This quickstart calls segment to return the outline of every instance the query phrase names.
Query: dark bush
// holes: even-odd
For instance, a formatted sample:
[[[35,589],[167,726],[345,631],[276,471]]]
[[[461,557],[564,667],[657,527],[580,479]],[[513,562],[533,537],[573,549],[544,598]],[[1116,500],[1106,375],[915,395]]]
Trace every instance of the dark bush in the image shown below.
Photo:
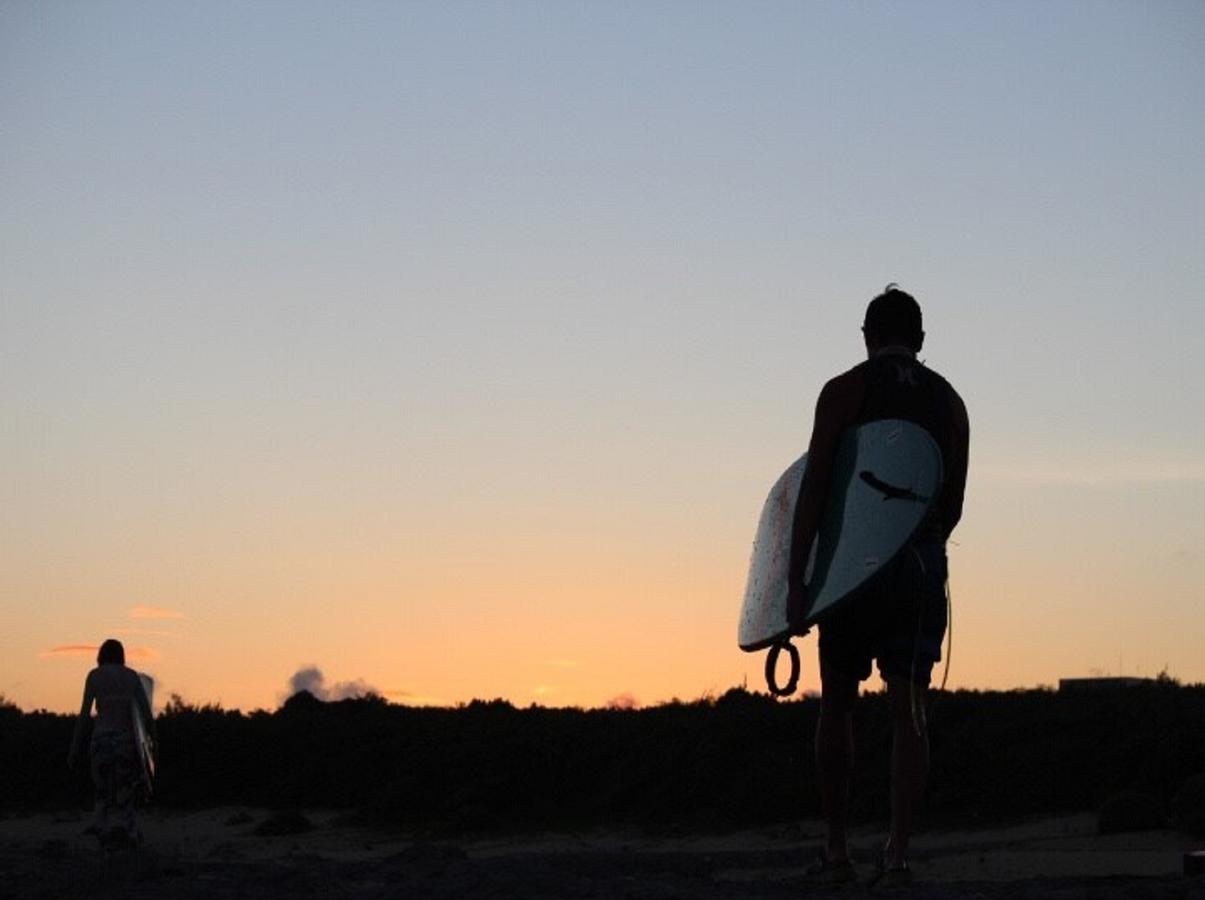
[[[716,699],[631,710],[517,708],[503,701],[478,701],[453,709],[403,707],[372,699],[321,702],[308,695],[294,697],[275,713],[231,711],[173,701],[158,718],[161,755],[154,803],[169,808],[215,807],[349,810],[368,821],[432,831],[608,825],[742,827],[821,815],[812,748],[819,703],[814,698],[782,702],[735,688]],[[1139,791],[1164,803],[1177,795],[1176,820],[1188,824],[1203,805],[1195,779],[1205,755],[1205,687],[1157,683],[1139,687],[1069,694],[1048,691],[938,693],[929,716],[932,757],[928,820],[992,821],[1022,816],[1097,809],[1123,791]],[[0,809],[83,807],[90,799],[86,759],[74,775],[64,766],[73,718],[0,705]],[[875,692],[861,698],[853,714],[857,749],[852,795],[854,817],[863,822],[887,817],[891,728],[884,695]]]
[[[1175,825],[1180,830],[1192,835],[1205,835],[1205,773],[1199,773],[1185,780],[1172,800],[1172,812]]]

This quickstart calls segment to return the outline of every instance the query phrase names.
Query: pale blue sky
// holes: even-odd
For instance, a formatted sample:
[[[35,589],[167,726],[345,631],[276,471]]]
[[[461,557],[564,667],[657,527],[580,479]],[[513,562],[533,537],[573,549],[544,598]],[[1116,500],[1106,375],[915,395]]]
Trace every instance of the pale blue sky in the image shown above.
[[[66,634],[81,611],[136,591],[164,606],[224,607],[197,585],[245,546],[247,522],[277,523],[258,560],[324,543],[345,548],[329,569],[341,572],[369,545],[372,567],[484,552],[496,532],[530,535],[515,562],[561,552],[565,533],[603,534],[652,571],[707,569],[717,592],[689,612],[714,671],[643,695],[726,687],[758,661],[728,654],[757,505],[779,470],[806,444],[814,395],[825,378],[857,361],[863,304],[890,279],[915,292],[927,313],[927,360],[957,383],[971,408],[975,441],[963,570],[980,595],[1002,582],[1010,599],[977,601],[1034,622],[1058,594],[1082,617],[1098,594],[1132,631],[1145,625],[1133,594],[1180,598],[1143,642],[1199,680],[1205,672],[1176,636],[1205,633],[1201,604],[1205,436],[1198,392],[1205,381],[1205,166],[1205,8],[1198,3],[380,3],[92,3],[0,5],[0,390],[5,606],[39,611],[15,623],[15,656],[90,637],[108,618]],[[1015,676],[1026,684],[1114,658],[1118,636],[1103,633],[1079,661],[1045,655]],[[215,632],[163,656],[164,677],[199,695],[200,648]],[[0,691],[22,699],[47,667],[37,660],[0,673]],[[291,589],[262,562],[256,580],[277,611]],[[349,662],[333,678],[422,680]],[[1165,550],[1179,562],[1109,573],[1106,559],[1160,560]],[[470,630],[480,609],[470,600],[446,627]],[[320,635],[295,663],[333,656]],[[670,622],[682,611],[666,598],[657,613]],[[642,688],[621,671],[613,692]],[[969,685],[1003,680],[964,669]]]

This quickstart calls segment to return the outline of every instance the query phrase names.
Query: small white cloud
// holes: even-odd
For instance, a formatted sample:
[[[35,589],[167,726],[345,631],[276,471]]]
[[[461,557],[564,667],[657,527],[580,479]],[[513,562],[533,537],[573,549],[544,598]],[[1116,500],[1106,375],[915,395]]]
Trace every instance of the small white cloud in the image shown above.
[[[334,701],[359,698],[372,694],[380,695],[380,692],[362,678],[358,678],[350,681],[340,681],[328,686],[323,673],[315,664],[302,667],[289,678],[288,697],[304,691],[309,693],[317,699],[324,701]]]
[[[446,698],[422,695],[403,689],[385,689],[380,694],[399,704],[409,706],[428,706],[445,707],[450,705]]]
[[[605,705],[608,709],[625,710],[634,710],[640,708],[640,703],[632,693],[628,692],[624,692],[608,700]]]
[[[380,694],[361,677],[353,680],[336,682],[330,689],[328,695],[330,700],[354,699],[367,696],[371,694]]]

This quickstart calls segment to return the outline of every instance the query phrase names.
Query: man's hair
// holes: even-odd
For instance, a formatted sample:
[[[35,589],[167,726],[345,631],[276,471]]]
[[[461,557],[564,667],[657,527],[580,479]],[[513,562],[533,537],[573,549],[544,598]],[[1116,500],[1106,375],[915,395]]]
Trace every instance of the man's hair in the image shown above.
[[[899,289],[897,284],[889,283],[883,292],[870,301],[866,311],[863,327],[864,334],[883,345],[893,342],[902,342],[914,350],[919,350],[923,342],[922,314],[918,303],[911,295]]]
[[[113,639],[107,639],[101,645],[98,652],[97,661],[98,665],[115,664],[124,666],[125,660],[124,648],[120,641]]]

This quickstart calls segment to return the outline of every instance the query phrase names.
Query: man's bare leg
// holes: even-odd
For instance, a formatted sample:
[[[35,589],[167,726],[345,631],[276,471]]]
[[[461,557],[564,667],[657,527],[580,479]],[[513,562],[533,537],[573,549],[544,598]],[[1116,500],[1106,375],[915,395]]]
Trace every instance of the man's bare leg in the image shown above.
[[[893,723],[893,743],[891,763],[891,829],[884,855],[884,862],[890,868],[902,866],[906,861],[917,808],[923,796],[929,766],[929,750],[924,709],[925,689],[919,686],[913,687],[907,678],[887,678],[887,690]],[[913,701],[913,691],[915,691],[915,707]]]
[[[854,753],[852,722],[852,707],[857,696],[858,684],[856,680],[833,670],[821,661],[822,705],[815,738],[815,754],[828,833],[826,848],[827,858],[833,862],[843,862],[849,858],[846,833],[848,800]]]

